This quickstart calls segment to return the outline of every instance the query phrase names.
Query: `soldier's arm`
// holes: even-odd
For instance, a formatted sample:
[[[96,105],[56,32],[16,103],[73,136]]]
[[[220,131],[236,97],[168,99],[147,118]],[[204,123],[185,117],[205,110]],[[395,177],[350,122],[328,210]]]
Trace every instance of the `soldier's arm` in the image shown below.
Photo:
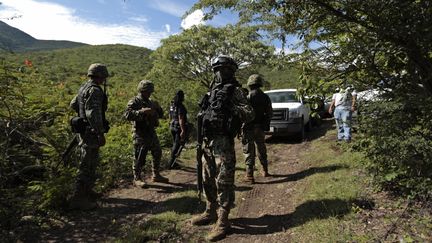
[[[85,112],[87,120],[89,124],[94,131],[95,133],[104,135],[102,134],[106,131],[104,131],[103,120],[103,106],[102,108],[104,96],[102,89],[92,87],[92,88],[89,89],[88,94],[88,98],[86,99],[85,108]]]
[[[141,108],[137,99],[133,98],[128,102],[126,110],[124,114],[125,119],[129,121],[142,121],[152,116],[153,112],[151,108]]]
[[[255,114],[252,107],[247,99],[246,95],[240,88],[236,88],[233,95],[233,112],[240,117],[241,120],[245,123],[252,121],[255,117]]]
[[[269,121],[272,117],[273,113],[272,104],[270,99],[266,94],[266,104],[267,104],[265,112],[266,117]]]
[[[70,107],[75,111],[78,113],[79,113],[79,108],[78,99],[78,95],[77,95],[71,100],[70,105]]]
[[[124,114],[125,119],[129,121],[139,121],[143,120],[143,116],[140,111],[140,109],[135,98],[133,98],[128,102],[126,110]]]
[[[158,118],[163,118],[164,114],[163,115],[163,110],[162,108],[157,101],[152,101],[152,108],[157,114]]]

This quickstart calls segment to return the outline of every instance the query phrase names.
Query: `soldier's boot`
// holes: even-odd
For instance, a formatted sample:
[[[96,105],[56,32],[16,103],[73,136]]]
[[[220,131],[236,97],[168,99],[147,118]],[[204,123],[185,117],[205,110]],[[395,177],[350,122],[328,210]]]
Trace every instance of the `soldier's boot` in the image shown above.
[[[218,204],[214,203],[207,202],[205,212],[199,215],[194,217],[191,219],[191,223],[194,225],[207,225],[213,223],[217,220],[217,215],[216,208],[217,210],[217,205]]]
[[[252,184],[256,183],[255,182],[253,172],[254,174],[254,169],[249,167],[246,168],[246,173],[245,182]]]
[[[218,211],[218,219],[216,223],[211,231],[207,236],[206,239],[209,241],[218,241],[225,238],[227,234],[230,229],[230,224],[228,218],[229,212],[230,211],[225,209],[221,208]]]
[[[165,177],[161,176],[159,172],[154,171],[152,177],[152,181],[155,182],[165,183],[169,182],[169,179]]]
[[[70,210],[85,210],[83,211],[91,210],[97,207],[97,204],[95,200],[89,198],[85,190],[81,189],[82,190],[76,190],[73,195],[69,200],[69,205],[68,205]]]
[[[90,200],[95,200],[99,199],[104,195],[101,193],[97,192],[92,189],[90,189],[87,191],[87,195]]]
[[[262,164],[263,169],[262,174],[264,177],[268,177],[272,175],[268,172],[268,163],[264,163],[266,164]]]
[[[144,188],[146,187],[146,183],[142,180],[141,176],[141,172],[139,171],[134,171],[134,174],[133,185],[137,187]]]

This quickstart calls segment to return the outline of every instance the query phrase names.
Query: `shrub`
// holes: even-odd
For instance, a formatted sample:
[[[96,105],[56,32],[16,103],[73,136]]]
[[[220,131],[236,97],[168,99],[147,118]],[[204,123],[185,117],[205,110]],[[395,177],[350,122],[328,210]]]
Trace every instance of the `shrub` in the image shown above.
[[[362,107],[362,114],[360,117],[360,129],[362,136],[358,144],[359,148],[365,151],[371,162],[367,166],[381,185],[388,189],[418,198],[426,199],[432,197],[432,116],[431,112],[432,106],[432,98],[419,99],[415,96],[406,95],[404,98],[395,98],[385,101],[385,100],[370,102]]]

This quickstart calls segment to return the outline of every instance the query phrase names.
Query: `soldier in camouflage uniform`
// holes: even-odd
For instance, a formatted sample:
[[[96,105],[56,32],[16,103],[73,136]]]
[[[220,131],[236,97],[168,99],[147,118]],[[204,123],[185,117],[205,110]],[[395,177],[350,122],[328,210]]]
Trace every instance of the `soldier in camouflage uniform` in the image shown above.
[[[105,145],[105,139],[104,134],[109,129],[105,117],[105,113],[107,109],[107,97],[100,85],[105,83],[108,76],[108,71],[105,65],[98,63],[90,65],[87,75],[90,79],[80,87],[78,95],[74,97],[69,106],[77,112],[79,117],[84,118],[86,126],[84,131],[78,135],[80,152],[81,152],[79,168],[78,174],[76,180],[74,193],[70,201],[70,209],[82,209],[84,210],[91,209],[97,206],[94,198],[96,194],[92,189],[95,183],[96,178],[95,174],[96,168],[99,164],[99,148]]]
[[[234,60],[227,56],[219,56],[212,62],[212,66],[215,76],[211,91],[206,95],[201,104],[203,139],[203,145],[204,158],[202,175],[204,192],[206,197],[206,209],[204,213],[192,218],[191,223],[195,225],[204,225],[216,222],[212,230],[207,237],[208,240],[213,241],[221,239],[225,237],[230,227],[228,217],[230,210],[234,205],[235,197],[234,186],[235,168],[236,160],[234,146],[234,138],[240,131],[241,123],[250,121],[255,117],[252,108],[246,98],[246,95],[239,84],[234,75],[238,67]]]
[[[263,86],[264,79],[258,74],[254,74],[249,77],[247,84],[250,90],[248,95],[248,99],[256,115],[254,120],[243,125],[243,136],[242,140],[246,166],[246,181],[250,183],[254,183],[254,168],[255,164],[256,150],[258,151],[258,156],[262,166],[263,172],[263,176],[267,177],[271,175],[268,172],[268,167],[267,152],[265,142],[265,134],[264,132],[269,130],[269,126],[272,115],[272,107],[270,98],[259,88]]]
[[[166,178],[161,176],[159,172],[162,152],[158,138],[155,129],[159,124],[159,120],[163,115],[163,111],[156,101],[153,101],[149,98],[154,91],[154,84],[148,80],[141,80],[138,85],[138,95],[133,98],[128,102],[126,111],[124,115],[126,119],[132,122],[133,126],[133,136],[135,152],[135,160],[133,164],[134,185],[140,187],[145,187],[145,183],[141,177],[141,173],[146,161],[146,157],[149,151],[151,152],[153,158],[152,169],[152,182],[161,182],[165,183],[169,180]]]

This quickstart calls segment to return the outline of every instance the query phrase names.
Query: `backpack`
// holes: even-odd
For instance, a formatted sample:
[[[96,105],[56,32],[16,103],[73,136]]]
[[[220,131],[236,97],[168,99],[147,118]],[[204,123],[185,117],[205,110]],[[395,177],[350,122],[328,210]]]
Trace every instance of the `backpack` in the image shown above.
[[[352,98],[352,95],[351,90],[352,89],[348,88],[342,93],[341,92],[342,96],[341,94],[339,101],[339,104],[346,105],[347,102],[351,102]]]
[[[205,103],[209,104],[204,108],[203,117],[203,132],[204,136],[208,137],[212,137],[215,135],[227,135],[231,137],[234,137],[240,132],[241,124],[240,118],[234,115],[233,116],[231,99],[235,89],[236,89],[236,85],[232,84],[226,84],[217,86],[211,91],[206,102]]]

